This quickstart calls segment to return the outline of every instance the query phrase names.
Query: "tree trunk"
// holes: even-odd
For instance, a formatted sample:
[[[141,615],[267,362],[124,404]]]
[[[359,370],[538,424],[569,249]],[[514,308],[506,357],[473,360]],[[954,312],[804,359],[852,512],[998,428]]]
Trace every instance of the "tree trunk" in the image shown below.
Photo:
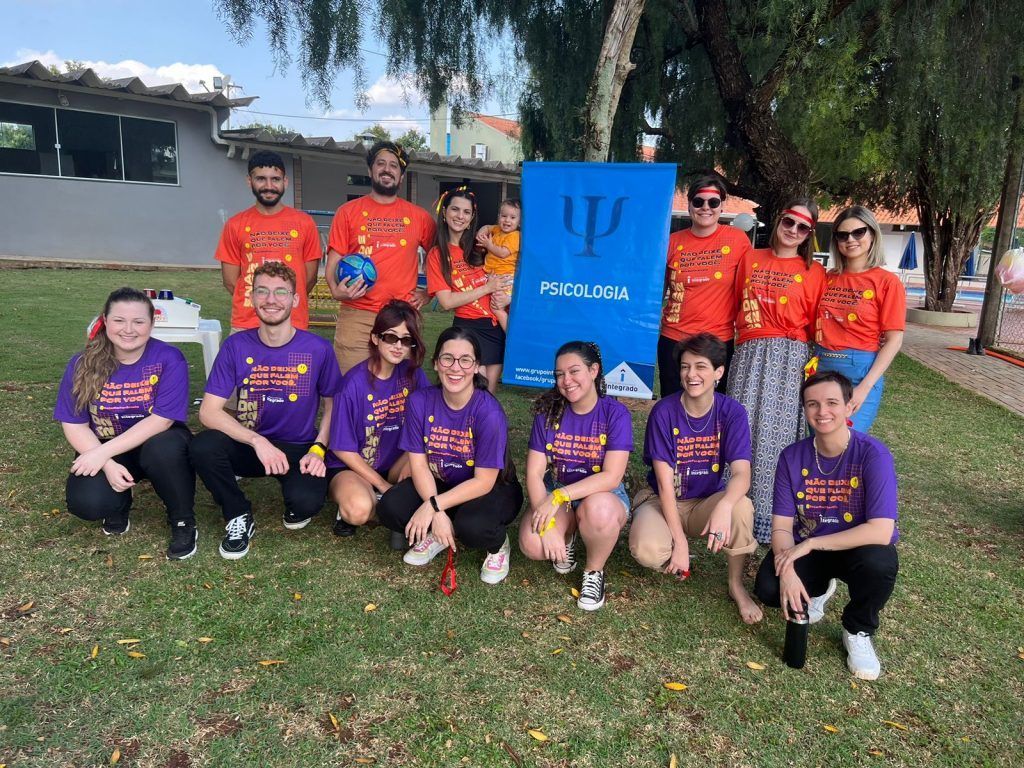
[[[725,0],[694,0],[701,41],[706,52],[727,117],[727,139],[748,161],[740,175],[741,186],[751,190],[760,206],[757,217],[763,221],[771,221],[791,197],[807,195],[811,173],[808,162],[786,135],[776,119],[772,107],[775,94],[772,87],[758,88],[754,85],[737,42],[731,33],[732,25]]]
[[[952,308],[960,275],[972,250],[978,242],[983,224],[990,216],[990,211],[960,211],[936,201],[927,163],[922,162],[918,170],[916,186],[914,192],[924,248],[923,259],[926,287],[924,310],[949,312]]]
[[[607,162],[609,153],[614,119],[625,80],[636,65],[630,61],[630,54],[637,29],[645,4],[645,0],[615,0],[605,32],[602,46],[587,98],[584,144],[584,157],[586,161]]]

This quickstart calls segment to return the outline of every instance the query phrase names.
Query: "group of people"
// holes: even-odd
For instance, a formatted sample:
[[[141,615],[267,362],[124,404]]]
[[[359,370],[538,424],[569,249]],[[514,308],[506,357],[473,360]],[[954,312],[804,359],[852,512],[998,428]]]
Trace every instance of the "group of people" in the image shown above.
[[[330,498],[338,506],[333,532],[346,537],[373,520],[391,531],[391,544],[410,565],[425,565],[445,551],[484,549],[481,580],[494,585],[508,576],[511,551],[508,530],[519,514],[525,497],[509,447],[508,420],[494,392],[500,373],[519,219],[519,206],[507,201],[497,225],[476,232],[477,207],[471,191],[457,188],[441,196],[435,223],[426,212],[396,196],[408,160],[400,147],[381,141],[368,154],[372,194],[341,206],[331,230],[326,283],[342,304],[333,345],[304,329],[319,257],[303,215],[280,203],[287,184],[283,163],[254,154],[247,179],[258,205],[228,221],[218,249],[225,285],[233,294],[232,326],[208,377],[198,418],[206,429],[194,436],[187,430],[188,371],[180,351],[151,337],[154,308],[145,294],[127,287],[111,293],[82,353],[68,363],[54,414],[76,454],[67,483],[68,510],[114,536],[128,532],[133,484],[148,478],[166,507],[172,534],[167,557],[181,560],[196,553],[198,537],[193,510],[197,474],[223,512],[226,530],[219,553],[231,560],[247,555],[256,522],[239,478],[273,475],[282,486],[284,528],[303,529]],[[896,579],[896,484],[891,453],[867,434],[881,395],[882,377],[902,339],[902,296],[885,277],[878,226],[868,210],[850,207],[834,222],[833,248],[837,269],[828,274],[811,259],[810,239],[818,214],[812,201],[793,200],[774,223],[770,249],[754,250],[743,233],[718,223],[726,188],[708,177],[688,188],[693,227],[670,237],[659,359],[662,396],[648,418],[642,456],[649,469],[646,487],[631,497],[622,484],[634,439],[629,410],[605,392],[600,349],[584,340],[564,343],[553,360],[554,386],[536,400],[524,471],[527,510],[518,528],[518,549],[529,559],[550,561],[560,575],[575,571],[580,544],[586,550],[577,606],[595,611],[606,603],[605,564],[627,526],[630,552],[639,564],[686,579],[690,574],[689,537],[727,556],[728,590],[744,622],[755,623],[763,614],[743,583],[746,556],[770,541],[753,590],[762,603],[819,620],[839,578],[850,586],[850,601],[843,614],[843,636],[853,674],[872,680],[881,670],[870,639]],[[431,386],[423,370],[426,353],[419,310],[430,295],[457,316],[435,344],[431,360],[439,384]],[[338,282],[333,268],[344,253],[371,255],[380,275],[375,286]],[[416,289],[418,247],[427,251],[427,292]],[[804,379],[812,343],[817,344],[818,372]],[[807,423],[815,436],[800,439]]]

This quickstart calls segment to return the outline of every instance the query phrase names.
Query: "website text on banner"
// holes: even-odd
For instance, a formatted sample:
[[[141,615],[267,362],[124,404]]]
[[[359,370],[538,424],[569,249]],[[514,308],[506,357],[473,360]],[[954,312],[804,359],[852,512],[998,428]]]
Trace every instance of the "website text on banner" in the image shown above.
[[[523,168],[523,239],[510,316],[503,381],[507,384],[549,388],[553,383],[552,365],[556,349],[568,340],[594,341],[600,346],[609,394],[650,400],[652,393],[672,201],[676,178],[675,164],[542,163],[526,162]]]

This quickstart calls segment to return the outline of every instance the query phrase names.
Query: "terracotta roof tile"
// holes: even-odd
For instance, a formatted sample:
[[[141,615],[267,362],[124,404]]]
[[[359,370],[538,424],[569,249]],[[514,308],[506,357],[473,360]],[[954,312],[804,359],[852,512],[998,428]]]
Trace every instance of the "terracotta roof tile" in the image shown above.
[[[469,116],[478,121],[496,130],[512,139],[519,140],[521,135],[521,129],[518,122],[510,119],[470,112]]]

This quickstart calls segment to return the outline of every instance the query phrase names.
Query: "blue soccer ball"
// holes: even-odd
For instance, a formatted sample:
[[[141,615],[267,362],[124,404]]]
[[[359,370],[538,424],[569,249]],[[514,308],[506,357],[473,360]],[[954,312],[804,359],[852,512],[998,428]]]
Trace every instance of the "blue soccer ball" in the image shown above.
[[[338,283],[348,283],[356,280],[361,277],[368,289],[374,285],[377,279],[377,271],[376,267],[370,258],[359,254],[349,254],[341,258],[337,266],[336,276]]]

